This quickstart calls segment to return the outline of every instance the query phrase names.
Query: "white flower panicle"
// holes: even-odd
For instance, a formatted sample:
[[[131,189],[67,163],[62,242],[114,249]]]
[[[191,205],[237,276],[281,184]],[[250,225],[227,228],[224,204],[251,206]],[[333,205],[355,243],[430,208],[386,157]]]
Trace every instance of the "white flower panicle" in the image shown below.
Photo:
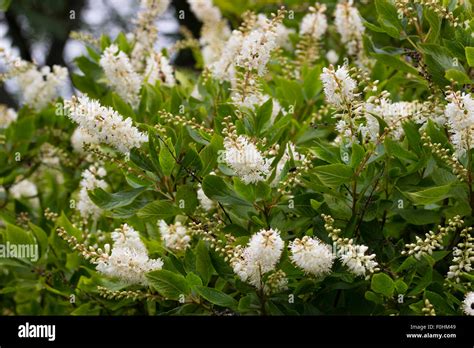
[[[339,66],[335,71],[333,66],[331,64],[329,68],[324,68],[321,77],[327,102],[337,108],[346,107],[354,100],[357,95],[356,90],[357,85],[356,81],[349,76],[349,72],[347,66]]]
[[[348,267],[349,271],[357,276],[366,276],[376,271],[378,264],[375,260],[376,255],[372,254],[366,255],[368,248],[367,246],[350,243],[343,247],[339,257],[342,263]]]
[[[474,238],[471,234],[474,227],[466,227],[461,231],[460,236],[464,239],[453,248],[453,264],[449,268],[447,275],[447,279],[454,279],[455,282],[460,283],[461,281],[461,277],[465,271],[466,275],[467,274],[473,271],[472,263],[474,262]]]
[[[16,111],[14,109],[10,108],[9,108],[5,105],[0,104],[0,129],[4,128],[8,128],[10,124],[16,121],[18,116]]]
[[[263,76],[266,70],[266,66],[270,58],[271,52],[277,47],[275,26],[267,18],[267,23],[261,28],[254,29],[247,35],[244,38],[239,52],[235,58],[235,65],[249,71],[256,71],[259,76]]]
[[[362,21],[362,17],[356,7],[353,6],[353,0],[344,0],[336,6],[335,15],[335,25],[337,30],[341,37],[341,42],[345,45],[349,55],[357,55],[362,48],[362,36],[365,31]]]
[[[245,184],[254,183],[265,180],[270,171],[270,160],[266,159],[258,149],[255,144],[250,141],[246,136],[241,135],[236,138],[230,137],[226,137],[224,140],[224,145],[225,149],[223,158],[226,163],[242,180]]]
[[[262,276],[267,273],[274,270],[281,256],[284,246],[284,242],[280,236],[279,230],[273,229],[265,230],[263,229],[252,236],[247,246],[243,249],[237,248],[234,256],[231,262],[235,273],[244,281],[249,283],[259,289],[264,287]]]
[[[38,197],[38,190],[36,184],[31,181],[27,179],[25,179],[19,182],[18,182],[11,187],[9,191],[10,195],[15,199],[27,199],[33,208],[38,208],[40,204],[40,201]]]
[[[393,138],[399,140],[404,136],[403,122],[411,120],[419,124],[425,124],[429,119],[441,125],[445,123],[445,118],[443,114],[443,110],[439,107],[433,107],[432,103],[428,102],[421,102],[417,100],[409,101],[392,102],[388,97],[389,93],[384,91],[385,96],[381,98],[370,97],[368,101],[364,103],[362,110],[366,115],[366,125],[361,129],[363,136],[367,136],[371,141],[375,141],[379,135],[379,121],[372,115],[374,114],[382,118],[387,124],[390,129],[389,135]]]
[[[422,256],[427,254],[430,255],[436,250],[442,248],[442,243],[445,236],[451,232],[455,232],[459,228],[463,226],[464,222],[459,215],[457,215],[447,221],[446,226],[438,225],[438,229],[437,232],[431,231],[425,233],[425,237],[423,240],[420,236],[415,236],[415,243],[410,243],[405,245],[406,250],[402,251],[402,255],[414,255],[415,258],[419,260]]]
[[[323,5],[318,7],[318,10],[314,7],[310,7],[309,13],[304,16],[301,22],[300,27],[300,35],[309,35],[313,39],[317,41],[321,40],[323,36],[327,30],[328,26],[327,19],[325,13],[327,6]]]
[[[188,248],[190,244],[191,238],[189,233],[185,227],[179,221],[174,224],[168,225],[163,219],[158,222],[161,237],[166,247],[174,251],[182,251]]]
[[[62,88],[66,85],[68,77],[68,73],[66,68],[60,66],[54,65],[52,69],[46,66],[39,69],[35,64],[21,59],[15,55],[9,50],[0,47],[0,61],[3,61],[7,69],[6,73],[2,74],[2,79],[14,79],[18,86],[22,104],[25,104],[38,111],[42,109],[59,96]]]
[[[18,86],[20,92],[21,102],[38,111],[45,107],[59,96],[62,88],[66,86],[68,78],[68,73],[67,68],[55,65],[51,68],[47,66],[39,68],[34,64],[26,61],[14,55],[11,51],[0,48],[0,60],[4,62],[8,71],[1,77],[7,79],[14,79]]]
[[[218,7],[214,6],[212,0],[187,0],[190,6],[191,11],[193,12],[197,19],[204,23],[214,23],[218,22],[222,20],[222,15]]]
[[[31,181],[27,179],[25,179],[15,184],[10,188],[9,192],[14,199],[29,198],[35,198],[38,194],[37,186]]]
[[[167,57],[160,53],[153,53],[146,59],[146,66],[144,75],[148,83],[154,85],[157,81],[161,81],[162,84],[172,87],[177,83],[174,76],[174,71]]]
[[[293,28],[288,28],[282,23],[277,22],[275,25],[274,32],[275,30],[275,40],[277,47],[281,47],[285,49],[290,50],[292,46],[290,39],[290,34],[295,32]],[[258,14],[257,18],[256,27],[264,29],[268,27],[268,21],[267,17],[263,14]]]
[[[473,293],[472,291],[467,293],[463,302],[462,305],[463,310],[465,314],[470,316],[474,316],[474,291]]]
[[[113,232],[111,236],[114,242],[110,253],[110,245],[105,245],[105,251],[98,260],[96,268],[99,272],[109,277],[117,278],[128,284],[136,284],[147,285],[146,273],[156,270],[160,270],[164,262],[160,259],[150,259],[147,250],[138,233],[134,228],[125,224]]]
[[[448,104],[445,109],[445,114],[452,142],[456,149],[456,154],[460,157],[474,147],[474,101],[470,93],[461,93],[457,92],[455,93],[448,93],[447,98]]]
[[[134,32],[135,44],[131,54],[131,59],[133,66],[136,71],[141,72],[144,68],[146,59],[150,53],[154,52],[154,45],[158,38],[158,29],[155,23],[157,18],[166,11],[169,6],[171,0],[141,0],[141,9],[136,20],[136,27]]]
[[[114,91],[125,101],[135,107],[138,105],[139,100],[139,96],[142,80],[139,74],[136,73],[128,57],[124,52],[120,51],[117,45],[113,44],[105,49],[100,59],[100,65],[104,71],[109,84]]]
[[[91,165],[88,169],[84,170],[82,174],[82,179],[80,183],[79,199],[76,208],[79,212],[81,216],[84,220],[91,218],[94,220],[98,219],[102,213],[102,209],[94,204],[88,195],[88,191],[91,191],[97,188],[106,189],[108,185],[103,179],[107,174],[106,170],[102,167],[99,167],[95,165]]]
[[[322,276],[328,274],[331,270],[335,257],[329,245],[308,236],[304,236],[301,240],[297,238],[290,243],[289,247],[291,251],[290,259],[299,267],[305,271],[303,272],[317,276]]]
[[[81,96],[78,98],[74,97],[69,101],[65,101],[64,104],[70,118],[79,125],[82,132],[94,140],[95,143],[107,144],[126,154],[133,148],[140,147],[142,143],[146,142],[148,139],[146,134],[141,132],[133,126],[131,117],[124,120],[120,114],[112,108],[103,106],[96,100],[90,99],[86,96]]]
[[[243,33],[237,30],[233,30],[230,37],[226,42],[222,51],[220,59],[219,59],[210,65],[210,70],[215,78],[222,81],[230,81],[234,79],[235,75],[235,69],[234,64],[235,58],[241,48],[244,37]]]
[[[368,246],[355,244],[353,239],[340,237],[341,229],[334,227],[334,220],[330,215],[321,214],[325,222],[324,227],[333,241],[334,245],[337,249],[337,256],[341,261],[349,270],[349,271],[357,276],[363,276],[367,279],[369,279],[371,275],[379,270],[378,264],[375,260],[376,256],[375,254],[367,254]]]

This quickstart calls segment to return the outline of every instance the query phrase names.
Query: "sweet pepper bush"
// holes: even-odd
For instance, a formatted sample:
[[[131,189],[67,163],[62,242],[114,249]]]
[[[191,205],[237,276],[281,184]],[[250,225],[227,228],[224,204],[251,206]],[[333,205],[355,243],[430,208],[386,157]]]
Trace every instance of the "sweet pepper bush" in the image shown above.
[[[69,74],[64,67],[39,67],[3,49],[0,56],[6,68],[1,79],[16,81],[22,106],[18,111],[0,106],[1,246],[0,299],[2,314],[111,314],[306,315],[310,314],[447,315],[474,315],[473,271],[474,147],[474,101],[471,94],[474,60],[474,22],[468,1],[382,0],[354,2],[350,0],[280,6],[226,2],[225,10],[210,0],[188,0],[192,12],[203,24],[198,38],[183,30],[184,38],[166,50],[157,46],[156,20],[167,9],[169,0],[143,0],[132,31],[114,37],[73,33],[87,47],[87,55],[75,58],[76,72]],[[173,67],[173,58],[179,50],[191,50],[197,64],[194,69]],[[38,252],[36,259],[11,251],[17,245],[33,246]],[[70,78],[75,88],[74,96],[61,99],[61,91]]]

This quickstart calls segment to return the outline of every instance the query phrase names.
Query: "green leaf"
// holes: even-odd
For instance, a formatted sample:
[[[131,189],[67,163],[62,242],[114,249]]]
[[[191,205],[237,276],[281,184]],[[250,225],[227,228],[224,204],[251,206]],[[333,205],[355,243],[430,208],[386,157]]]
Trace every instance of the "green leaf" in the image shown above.
[[[449,306],[447,302],[440,294],[430,291],[426,290],[425,292],[425,296],[430,302],[433,306],[436,312],[436,314],[447,314],[451,315],[455,314],[455,311]]]
[[[183,185],[178,187],[176,195],[176,201],[178,205],[179,209],[180,209],[187,214],[192,214],[196,208],[198,204],[197,194],[195,189],[190,185]]]
[[[377,304],[383,304],[383,297],[379,294],[377,294],[371,291],[366,291],[364,296],[365,298],[366,299]]]
[[[151,286],[163,296],[169,299],[175,300],[179,300],[182,295],[187,296],[190,292],[190,288],[186,279],[183,275],[166,270],[158,270],[148,273],[146,276]]]
[[[204,241],[200,240],[196,247],[196,270],[200,276],[203,281],[203,285],[207,285],[213,273],[213,268],[211,259],[207,248]]]
[[[400,37],[400,33],[403,29],[399,20],[397,10],[395,6],[387,0],[375,0],[376,9],[377,11],[378,17],[377,19],[380,25],[385,31],[388,34],[394,38],[399,39]]]
[[[214,134],[211,140],[211,142],[200,151],[199,155],[202,162],[203,166],[200,173],[202,177],[204,176],[214,169],[217,164],[218,152],[222,147],[223,141],[221,136]]]
[[[165,143],[161,146],[159,154],[159,161],[164,175],[166,176],[170,176],[172,172],[175,165],[175,156],[176,156],[173,144],[172,143],[171,139],[168,138]]]
[[[467,74],[459,70],[455,69],[448,69],[445,74],[445,78],[449,80],[451,80],[461,85],[467,84],[471,84],[471,80],[467,75]]]
[[[407,296],[413,296],[418,294],[422,292],[431,284],[432,280],[433,271],[432,268],[427,268],[422,277],[418,279],[416,285],[412,290],[408,292]]]
[[[360,163],[364,157],[365,156],[365,152],[364,148],[360,145],[356,143],[355,142],[352,146],[352,151],[350,165],[353,168],[355,168],[360,165]]]
[[[418,205],[427,205],[438,202],[450,196],[449,193],[451,189],[451,185],[438,186],[426,189],[415,192],[402,192],[405,196],[409,198],[412,202]]]
[[[118,192],[111,194],[107,192],[100,188],[88,192],[90,198],[96,205],[105,210],[109,210],[129,205],[143,192],[147,189],[144,187],[139,187],[139,188],[123,191]]]
[[[385,143],[386,151],[389,155],[402,159],[410,161],[418,161],[418,157],[416,155],[402,147],[399,142],[397,142],[389,138],[386,138]]]
[[[470,67],[474,67],[474,47],[465,47],[465,53],[467,61]]]
[[[403,294],[407,291],[408,287],[408,286],[403,280],[399,279],[398,278],[395,282],[395,288],[398,294]]]
[[[164,219],[175,216],[181,213],[180,209],[179,209],[169,202],[161,200],[157,200],[148,204],[137,212],[137,217],[145,219],[149,219],[153,221]]]
[[[332,164],[328,165],[325,165],[314,168],[314,172],[321,182],[325,185],[329,187],[337,187],[351,180],[353,173],[352,169],[350,167],[343,164]]]
[[[391,297],[393,295],[394,289],[395,289],[393,280],[387,275],[383,273],[377,273],[372,276],[371,284],[371,288],[374,292],[382,294],[387,297]]]
[[[213,288],[209,288],[201,286],[195,286],[197,291],[203,298],[212,303],[219,306],[234,309],[238,307],[238,303],[235,299],[228,295],[218,290]]]
[[[227,183],[220,177],[212,175],[209,175],[204,178],[202,185],[203,190],[207,197],[211,199],[216,200],[222,203],[232,205],[236,205],[251,206],[251,204],[237,195]]]

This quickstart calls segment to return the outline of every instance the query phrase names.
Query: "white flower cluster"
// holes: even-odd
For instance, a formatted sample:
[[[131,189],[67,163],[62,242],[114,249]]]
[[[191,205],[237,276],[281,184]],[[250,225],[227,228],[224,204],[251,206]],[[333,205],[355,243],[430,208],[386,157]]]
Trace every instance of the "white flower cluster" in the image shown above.
[[[364,245],[355,244],[353,239],[340,237],[341,229],[333,227],[334,220],[331,216],[322,214],[322,216],[325,221],[325,228],[329,235],[332,239],[334,244],[337,249],[337,255],[341,261],[349,270],[349,271],[357,276],[363,276],[367,279],[375,272],[379,271],[378,264],[375,260],[376,256],[375,254],[365,255],[369,248]]]
[[[174,71],[169,62],[168,58],[162,54],[158,52],[159,53],[151,53],[147,58],[146,62],[146,66],[144,75],[148,83],[154,85],[158,81],[167,86],[175,86],[176,82],[174,75]]]
[[[473,293],[472,291],[467,293],[463,302],[462,307],[466,315],[474,316],[474,291]]]
[[[291,50],[292,46],[290,39],[290,35],[296,31],[292,28],[288,28],[282,23],[275,23],[274,31],[276,43],[277,47],[281,47],[288,50]],[[256,27],[263,29],[268,28],[268,21],[267,17],[263,14],[258,14],[257,18]]]
[[[216,61],[210,65],[210,70],[215,78],[224,81],[233,81],[235,74],[234,60],[241,47],[244,36],[243,33],[237,30],[232,31],[230,38],[227,41],[222,51],[220,59]]]
[[[37,196],[38,194],[37,186],[31,181],[27,179],[25,179],[15,184],[10,188],[9,192],[13,198],[17,199],[26,198],[32,198]]]
[[[242,281],[247,282],[259,289],[264,287],[262,276],[267,273],[274,270],[281,256],[284,246],[284,242],[280,236],[279,230],[273,229],[265,230],[263,229],[252,236],[247,246],[243,249],[237,249],[233,258],[231,261],[234,272],[240,277]]]
[[[18,116],[15,110],[11,108],[9,108],[5,105],[0,105],[0,129],[4,128],[8,128],[8,126],[12,123],[16,121]]]
[[[164,220],[160,220],[158,223],[162,241],[164,242],[164,246],[174,251],[182,251],[188,248],[190,244],[191,238],[190,234],[184,226],[179,221],[174,224],[168,225]]]
[[[365,30],[360,14],[356,7],[353,6],[353,0],[344,0],[338,4],[335,11],[335,25],[341,37],[341,42],[345,45],[349,55],[357,55],[362,48],[362,36]]]
[[[157,18],[166,11],[170,3],[170,0],[141,0],[141,9],[137,17],[136,22],[137,25],[133,34],[135,41],[134,47],[131,54],[131,60],[134,68],[139,72],[143,70],[146,59],[150,52],[154,52],[154,45],[158,38],[158,30],[155,23]]]
[[[236,78],[236,67],[239,67],[249,72],[255,72],[258,76],[262,76],[266,70],[266,66],[270,58],[271,52],[281,44],[285,46],[289,44],[288,41],[289,30],[282,25],[280,20],[270,20],[264,16],[259,16],[255,22],[252,28],[244,33],[238,30],[234,30],[225,44],[220,59],[211,64],[210,69],[212,73],[217,79],[230,81],[234,87],[237,83]],[[250,85],[256,83],[253,78],[246,82]]]
[[[139,74],[136,73],[128,57],[124,52],[120,51],[117,45],[113,44],[105,49],[100,59],[100,65],[104,71],[104,72],[109,84],[116,93],[125,101],[135,107],[138,105],[139,99],[139,93],[141,86],[142,80]]]
[[[469,93],[449,93],[446,100],[450,103],[446,107],[445,114],[451,137],[452,142],[456,148],[456,152],[458,156],[462,156],[471,149],[474,148],[474,101]]]
[[[239,176],[245,184],[254,183],[265,180],[265,179],[269,174],[271,161],[265,158],[255,145],[245,136],[241,135],[236,138],[230,137],[226,137],[224,140],[224,144],[225,150],[223,159],[231,169],[233,169],[237,176]]]
[[[474,227],[467,227],[461,231],[460,235],[463,239],[453,250],[453,264],[449,268],[447,275],[447,279],[454,279],[458,284],[461,280],[461,276],[463,272],[469,273],[473,271],[472,263],[474,262],[474,237],[470,235]]]
[[[103,143],[114,147],[122,153],[128,153],[132,148],[139,147],[148,140],[147,135],[141,132],[133,126],[131,117],[124,120],[120,114],[112,108],[103,106],[96,100],[92,100],[86,96],[81,96],[78,98],[74,97],[69,101],[64,102],[65,107],[68,111],[68,115],[72,120],[78,124],[82,132],[94,140],[94,143]]]
[[[417,123],[422,124],[426,122],[428,117],[437,123],[441,123],[444,122],[444,117],[436,110],[430,110],[427,104],[416,101],[409,101],[393,102],[387,98],[384,97],[377,100],[377,104],[369,101],[364,104],[364,110],[366,114],[366,125],[362,132],[364,136],[366,135],[370,140],[375,141],[379,134],[379,124],[377,119],[371,114],[375,114],[383,119],[391,129],[390,136],[398,140],[405,134],[402,126],[404,121],[412,120]]]
[[[195,15],[203,24],[201,29],[200,42],[202,49],[202,53],[205,65],[209,65],[220,59],[222,53],[226,42],[229,38],[231,34],[230,28],[227,23],[223,18],[219,8],[213,5],[212,0],[188,0],[188,2],[192,11]]]
[[[310,12],[304,16],[301,22],[300,27],[300,35],[308,35],[313,39],[317,41],[321,40],[326,31],[328,27],[327,19],[325,14],[326,8],[325,4],[318,8],[310,7]]]
[[[329,68],[324,68],[320,78],[322,81],[327,102],[337,108],[346,107],[354,100],[357,95],[356,92],[357,85],[356,81],[349,76],[349,72],[347,66],[339,66],[335,71],[333,66],[331,64]]]
[[[247,35],[244,38],[239,52],[235,58],[235,65],[244,69],[247,71],[256,71],[259,76],[263,76],[266,70],[266,66],[270,58],[271,53],[277,46],[275,29],[267,18],[267,22],[260,28],[254,29]]]
[[[98,260],[96,269],[103,274],[110,277],[117,278],[128,284],[138,284],[147,285],[147,281],[145,276],[147,272],[161,269],[164,262],[160,259],[150,259],[147,250],[138,233],[133,227],[124,224],[113,232],[111,236],[114,242],[111,252],[109,244],[105,245],[105,251]]]
[[[301,239],[297,238],[291,242],[289,246],[291,251],[290,259],[299,267],[308,273],[318,277],[328,274],[331,270],[335,257],[329,245],[308,236],[305,236]]]
[[[106,170],[102,167],[99,167],[95,165],[91,165],[88,169],[84,170],[82,174],[82,179],[80,183],[79,200],[76,207],[80,214],[83,219],[86,220],[90,218],[95,219],[99,218],[102,213],[102,209],[94,204],[88,194],[88,192],[97,188],[107,189],[107,183],[103,179],[107,174]]]
[[[23,199],[21,198],[27,199],[31,202],[32,206],[36,208],[39,207],[39,203],[38,192],[37,186],[31,181],[26,179],[15,184],[10,188],[9,192],[14,199]]]
[[[374,260],[376,256],[375,254],[366,255],[368,248],[368,246],[349,243],[340,249],[342,249],[339,254],[342,264],[346,265],[351,272],[357,276],[365,276],[372,273],[377,269],[378,263]]]
[[[43,67],[39,70],[33,66],[15,77],[21,91],[22,102],[37,110],[41,110],[49,103],[58,97],[60,90],[67,83],[68,73],[66,68],[55,65],[52,70],[48,67]]]
[[[4,79],[14,79],[18,86],[20,92],[21,102],[38,111],[45,107],[59,96],[62,88],[67,84],[68,76],[67,68],[55,65],[51,68],[47,66],[41,68],[16,56],[9,50],[0,47],[0,60],[5,62],[7,71],[4,75]]]

